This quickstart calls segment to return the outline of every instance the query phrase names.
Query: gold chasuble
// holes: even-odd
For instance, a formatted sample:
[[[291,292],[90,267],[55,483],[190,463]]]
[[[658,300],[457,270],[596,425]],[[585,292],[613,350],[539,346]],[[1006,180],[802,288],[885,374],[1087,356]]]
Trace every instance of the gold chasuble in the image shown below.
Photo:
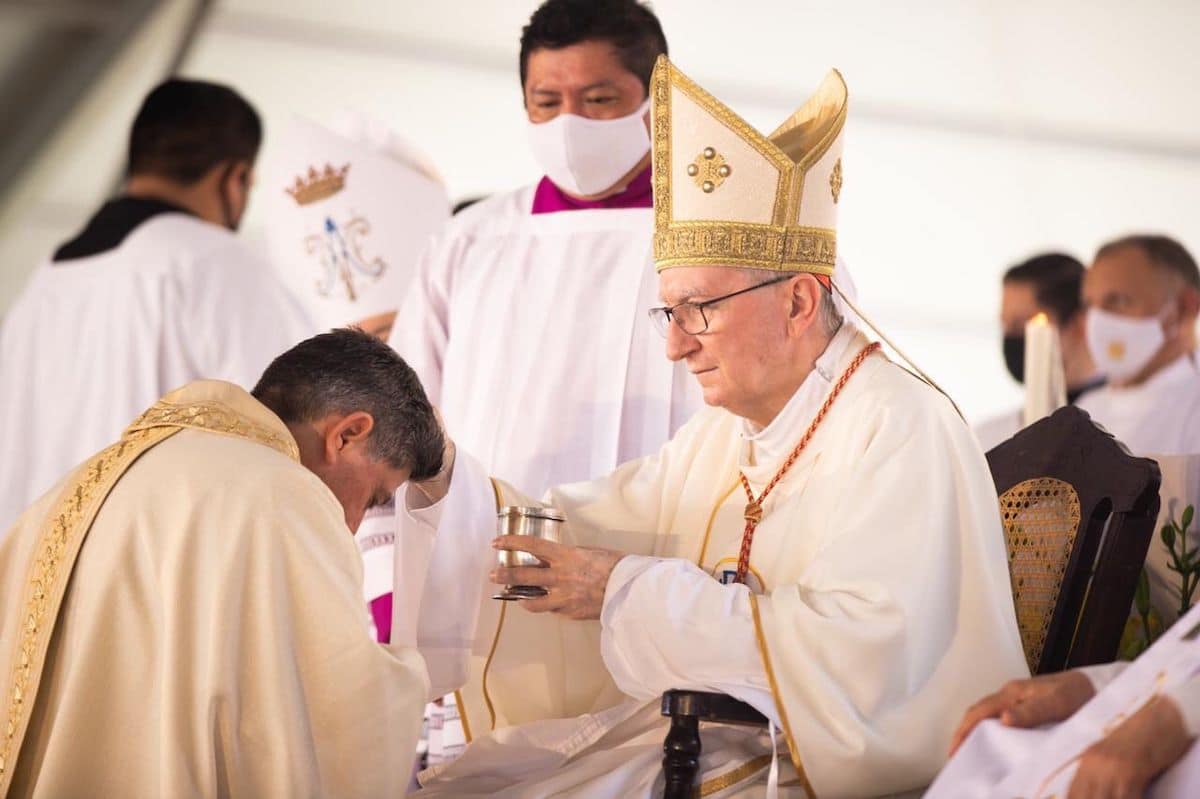
[[[352,796],[397,795],[407,781],[404,767],[387,768],[389,761],[406,762],[415,744],[427,680],[421,660],[411,648],[382,648],[369,639],[360,599],[361,566],[340,505],[322,481],[299,463],[299,452],[286,426],[266,408],[233,384],[202,380],[168,395],[130,424],[119,441],[88,460],[23,514],[0,547],[0,678],[3,682],[3,717],[0,721],[0,796]]]

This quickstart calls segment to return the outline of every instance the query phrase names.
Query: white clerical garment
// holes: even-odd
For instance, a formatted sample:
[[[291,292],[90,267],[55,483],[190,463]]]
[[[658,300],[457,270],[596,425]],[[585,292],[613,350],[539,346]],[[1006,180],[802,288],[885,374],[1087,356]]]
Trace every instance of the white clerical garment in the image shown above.
[[[6,315],[0,328],[0,433],[7,455],[0,460],[0,539],[22,510],[80,461],[116,438],[127,422],[168,391],[197,378],[220,378],[250,388],[271,359],[310,334],[303,313],[269,271],[230,231],[182,213],[162,213],[140,224],[116,247],[92,256],[42,264]]]
[[[1193,737],[1200,736],[1200,606],[1196,606],[1132,664],[1120,663],[1083,669],[1097,690],[1096,695],[1065,722],[1036,729],[1007,728],[995,720],[984,721],[975,729],[935,782],[926,799],[1049,799],[1066,796],[1081,754],[1157,694],[1172,699],[1183,717],[1185,729]],[[1200,747],[1193,745],[1179,762],[1175,763],[1149,787],[1147,799],[1193,799],[1200,784]]]
[[[417,373],[456,442],[512,484],[535,496],[554,485],[605,475],[620,463],[656,451],[701,404],[699,392],[682,364],[674,365],[662,357],[662,341],[645,314],[657,301],[657,279],[650,263],[653,220],[650,208],[585,209],[532,214],[532,187],[487,199],[454,217],[423,255],[389,341]]]
[[[1130,449],[1136,455],[1183,455],[1200,453],[1200,367],[1195,352],[1181,356],[1137,386],[1120,386],[1108,385],[1085,394],[1076,404]]]
[[[460,760],[424,778],[429,796],[650,796],[658,789],[665,724],[656,707],[659,694],[671,688],[715,689],[748,701],[771,719],[788,754],[780,788],[795,795],[866,796],[918,789],[935,775],[962,711],[982,693],[1027,671],[1014,616],[996,495],[983,457],[971,433],[946,400],[877,353],[869,357],[849,382],[805,450],[768,498],[754,540],[747,584],[726,584],[738,561],[746,499],[737,474],[743,470],[757,495],[770,482],[866,339],[845,323],[787,406],[763,431],[719,408],[702,411],[656,454],[625,464],[603,479],[551,489],[545,502],[566,512],[565,541],[628,551],[608,580],[600,622],[571,621],[491,601],[485,573],[492,567],[496,505],[530,502],[460,453],[447,498],[423,509],[411,488],[399,512],[396,601],[420,607],[418,643],[428,662],[435,693],[465,679],[463,713],[474,739]],[[702,791],[730,789],[759,797],[772,757],[767,731],[711,725],[703,729]]]
[[[428,684],[424,665],[411,639],[384,647],[371,640],[361,598],[362,567],[340,503],[322,481],[301,465],[289,430],[275,415],[235,385],[201,380],[169,395],[135,422],[120,442],[83,466],[24,513],[0,548],[0,714],[18,730],[15,746],[0,740],[0,796],[9,777],[13,797],[395,797],[405,791]],[[41,686],[12,703],[30,625],[49,638],[44,664],[33,657]],[[104,500],[102,483],[149,435],[162,438],[129,465]],[[72,528],[72,514],[102,501],[89,532]],[[58,613],[42,596],[66,582]],[[67,553],[85,532],[72,572]],[[45,577],[50,556],[60,576]]]

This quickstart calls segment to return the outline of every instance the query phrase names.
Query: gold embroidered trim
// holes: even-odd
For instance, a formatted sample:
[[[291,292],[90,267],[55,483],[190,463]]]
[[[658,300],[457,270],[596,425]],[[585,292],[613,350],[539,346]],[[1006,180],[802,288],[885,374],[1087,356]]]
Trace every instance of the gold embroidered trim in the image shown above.
[[[298,462],[300,458],[297,445],[290,436],[284,436],[269,428],[252,421],[221,403],[213,401],[198,402],[181,405],[160,400],[127,427],[126,433],[159,427],[175,427],[196,429],[248,439],[269,447]]]
[[[453,693],[463,728],[465,739],[468,744],[472,742],[473,737],[467,715],[464,701],[460,691],[457,690]]]
[[[840,157],[835,163],[830,175],[830,185],[834,204],[838,203],[843,183],[842,168],[842,163]]]
[[[1011,583],[1019,631],[1030,670],[1036,673],[1079,527],[1081,512],[1078,495],[1070,484],[1053,478],[1042,477],[1023,481],[1003,493],[999,499],[1008,557]]]
[[[704,782],[695,790],[693,795],[705,797],[726,789],[760,772],[770,766],[772,755],[763,755],[755,758],[725,773]]]
[[[9,700],[7,720],[0,746],[0,797],[7,793],[40,683],[42,668],[58,612],[79,550],[95,516],[111,489],[130,465],[147,450],[177,432],[179,428],[158,427],[127,431],[121,440],[94,456],[78,470],[62,492],[42,529],[24,596],[24,621],[20,629],[20,641],[14,649],[14,664],[7,694]]]
[[[836,237],[832,230],[807,227],[774,227],[742,223],[693,223],[676,223],[668,229],[656,231],[654,238],[654,256],[658,271],[675,266],[712,264],[832,275],[836,260]]]
[[[664,231],[670,228],[672,218],[670,121],[671,117],[671,84],[669,76],[669,64],[665,57],[660,56],[653,71],[651,84],[652,102],[652,166],[653,202],[656,231]]]
[[[756,638],[771,690],[781,721],[791,760],[797,772],[801,784],[809,799],[816,799],[816,795],[808,778],[792,733],[785,706],[779,690],[764,634],[756,595],[751,593],[749,597],[751,606]]]
[[[481,677],[481,688],[484,701],[490,717],[490,729],[494,731],[496,727],[496,715],[493,703],[488,688],[488,678],[490,669],[501,635],[508,603],[502,601],[500,612],[492,642],[484,665]],[[494,478],[490,478],[495,500],[497,514],[504,503],[501,490],[498,481]]]

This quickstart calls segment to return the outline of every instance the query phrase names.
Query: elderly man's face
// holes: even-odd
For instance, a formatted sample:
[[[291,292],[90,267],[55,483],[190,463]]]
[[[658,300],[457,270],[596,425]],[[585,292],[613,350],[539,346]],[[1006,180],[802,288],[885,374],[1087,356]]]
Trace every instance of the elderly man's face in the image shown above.
[[[597,120],[614,119],[636,112],[646,98],[646,92],[641,80],[622,65],[612,44],[604,41],[585,41],[564,48],[534,50],[528,58],[524,90],[525,104],[529,120],[534,123],[543,123],[565,113]]]
[[[788,356],[794,323],[790,318],[792,279],[727,299],[705,309],[710,326],[703,334],[689,335],[674,323],[668,326],[666,355],[673,361],[683,361],[698,381],[707,404],[722,407],[738,415],[757,421],[765,400],[791,393],[796,386],[787,385],[793,374],[779,366]],[[666,306],[686,301],[700,302],[734,292],[762,282],[754,273],[739,269],[720,267],[684,267],[664,270],[659,277],[660,296]]]

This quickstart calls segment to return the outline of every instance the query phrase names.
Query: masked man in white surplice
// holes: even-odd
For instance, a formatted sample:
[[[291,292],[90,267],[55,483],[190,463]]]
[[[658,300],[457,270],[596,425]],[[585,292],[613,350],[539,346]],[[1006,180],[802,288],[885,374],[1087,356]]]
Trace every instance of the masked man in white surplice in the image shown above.
[[[198,381],[167,395],[131,424],[118,442],[88,460],[24,513],[0,548],[0,797],[379,797],[400,795],[405,788],[428,685],[425,667],[410,638],[383,647],[371,639],[361,598],[362,568],[351,534],[369,507],[386,502],[404,480],[438,472],[444,443],[436,418],[413,372],[383,343],[359,331],[340,331],[304,341],[271,363],[251,395],[228,382]]]
[[[495,195],[456,215],[420,258],[414,281],[399,312],[389,342],[413,367],[459,444],[522,490],[537,496],[554,484],[596,478],[628,460],[654,452],[703,404],[685,370],[661,358],[661,345],[643,311],[654,301],[655,284],[650,264],[652,227],[650,149],[647,127],[648,84],[655,57],[668,49],[659,20],[638,0],[545,0],[534,13],[521,35],[520,77],[531,148],[544,177],[534,185]],[[511,157],[496,150],[495,159]]]
[[[462,453],[435,480],[410,484],[401,496],[397,591],[451,598],[421,607],[422,625],[438,617],[446,641],[459,629],[477,637],[470,657],[428,643],[434,683],[467,673],[466,700],[481,696],[486,715],[461,759],[422,778],[428,796],[645,796],[658,793],[665,725],[656,700],[665,689],[688,688],[726,692],[757,707],[782,734],[778,786],[772,785],[772,736],[765,730],[709,724],[702,730],[701,795],[762,796],[764,786],[790,796],[869,796],[918,789],[934,777],[971,693],[1027,673],[1014,615],[996,498],[982,453],[949,401],[890,361],[838,309],[832,296],[846,88],[837,72],[770,137],[763,136],[663,60],[657,64],[652,84],[655,199],[655,254],[662,307],[653,309],[671,360],[687,364],[710,404],[655,455],[625,464],[601,480],[551,489],[545,501],[565,514],[564,544],[505,537],[497,545],[533,552],[546,567],[496,570],[495,583],[541,586],[549,593],[505,609],[498,625],[471,630],[467,603],[496,589],[484,586],[497,506],[531,503]]]

